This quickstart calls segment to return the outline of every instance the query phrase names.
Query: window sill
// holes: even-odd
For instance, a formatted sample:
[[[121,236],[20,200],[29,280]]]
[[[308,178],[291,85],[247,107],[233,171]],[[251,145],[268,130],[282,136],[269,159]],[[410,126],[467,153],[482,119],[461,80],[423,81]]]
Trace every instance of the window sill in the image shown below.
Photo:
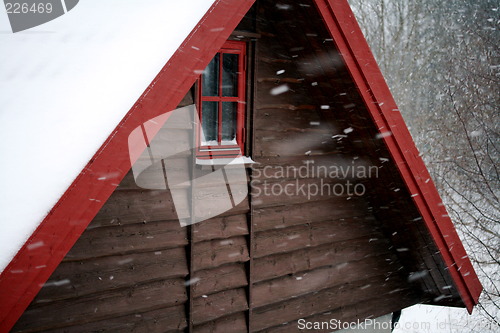
[[[227,166],[234,165],[240,165],[244,164],[246,168],[247,167],[250,167],[251,164],[258,163],[254,161],[249,157],[243,156],[239,156],[241,157],[231,158],[222,158],[204,159],[196,158],[196,163],[197,165],[206,166],[212,166],[229,165]]]

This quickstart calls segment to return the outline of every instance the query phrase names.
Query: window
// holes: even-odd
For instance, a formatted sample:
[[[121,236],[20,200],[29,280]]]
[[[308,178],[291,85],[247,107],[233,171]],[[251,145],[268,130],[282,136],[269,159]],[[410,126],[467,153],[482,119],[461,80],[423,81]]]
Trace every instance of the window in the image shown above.
[[[197,156],[202,159],[235,157],[240,155],[244,152],[245,120],[245,85],[246,81],[245,68],[245,42],[227,41],[221,49],[212,60],[199,78],[198,91],[198,108],[202,131],[198,131],[199,146]]]

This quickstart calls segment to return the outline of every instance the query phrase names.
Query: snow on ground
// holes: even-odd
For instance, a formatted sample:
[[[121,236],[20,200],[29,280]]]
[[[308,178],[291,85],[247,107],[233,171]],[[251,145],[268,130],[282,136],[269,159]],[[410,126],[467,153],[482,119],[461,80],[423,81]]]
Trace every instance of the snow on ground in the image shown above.
[[[496,333],[500,332],[500,328],[484,318],[479,312],[477,305],[470,316],[465,308],[457,308],[440,306],[424,305],[416,305],[403,310],[397,328],[392,332],[397,333]]]
[[[115,127],[212,4],[213,0],[167,1],[161,0],[87,0],[81,2],[70,12],[50,22],[23,32],[12,34],[5,10],[0,10],[0,159],[0,272],[6,266]]]

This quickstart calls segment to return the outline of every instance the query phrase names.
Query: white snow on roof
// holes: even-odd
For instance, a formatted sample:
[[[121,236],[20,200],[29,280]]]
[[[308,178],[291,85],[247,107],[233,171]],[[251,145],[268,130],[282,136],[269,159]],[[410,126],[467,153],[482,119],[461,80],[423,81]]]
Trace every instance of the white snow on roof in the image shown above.
[[[123,117],[210,7],[214,0],[167,1],[163,0],[84,0],[66,14],[50,22],[23,32],[12,34],[5,10],[0,10],[0,270],[2,271]]]

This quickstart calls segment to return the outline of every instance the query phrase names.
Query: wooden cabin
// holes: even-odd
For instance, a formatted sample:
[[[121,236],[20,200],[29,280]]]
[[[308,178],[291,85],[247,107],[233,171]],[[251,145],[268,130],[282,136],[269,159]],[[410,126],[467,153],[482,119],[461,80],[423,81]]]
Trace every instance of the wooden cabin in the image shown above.
[[[311,322],[337,321],[348,322],[380,317],[418,303],[474,308],[482,288],[438,194],[346,1],[319,0],[249,1],[216,1],[114,132],[1,275],[2,331],[18,332],[301,332],[300,320]],[[167,164],[193,175],[204,170],[205,174],[225,169],[226,182],[180,187],[164,173]],[[199,118],[175,123],[163,115],[191,108]],[[231,202],[233,207],[209,218],[193,219],[206,213],[222,202]],[[132,148],[131,133],[140,128],[145,140]],[[40,254],[26,249],[42,239],[51,249],[40,248]],[[169,158],[153,150],[153,146],[175,151]],[[146,163],[155,153],[157,160],[137,171],[132,164]],[[227,180],[242,171],[244,179],[230,184]],[[43,273],[13,274],[32,270],[44,264]],[[191,223],[179,223],[181,212]],[[187,145],[198,149],[176,151]],[[139,151],[130,163],[131,150]]]

